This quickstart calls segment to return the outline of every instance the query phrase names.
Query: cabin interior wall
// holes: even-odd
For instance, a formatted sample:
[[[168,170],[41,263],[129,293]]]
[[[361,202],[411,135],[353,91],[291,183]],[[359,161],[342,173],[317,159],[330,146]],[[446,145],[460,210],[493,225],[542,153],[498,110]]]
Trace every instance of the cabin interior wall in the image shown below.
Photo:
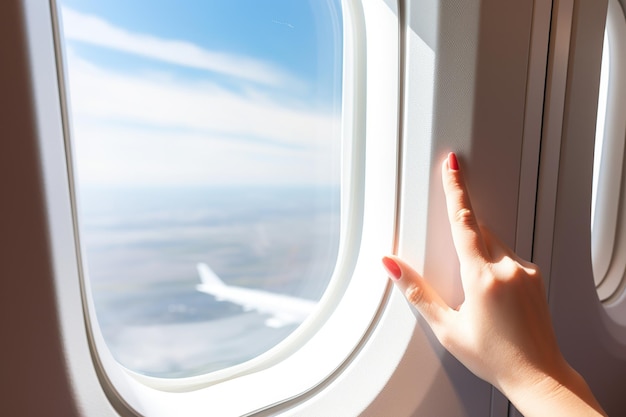
[[[37,120],[34,114],[34,102],[28,42],[26,36],[24,11],[20,0],[3,1],[0,16],[0,52],[2,59],[0,70],[0,89],[2,96],[0,103],[0,125],[3,129],[0,145],[0,330],[3,336],[0,350],[3,360],[2,375],[0,381],[2,415],[53,415],[73,416],[77,415],[70,382],[67,375],[57,312],[48,233],[48,222],[43,195],[44,181],[38,150]]]

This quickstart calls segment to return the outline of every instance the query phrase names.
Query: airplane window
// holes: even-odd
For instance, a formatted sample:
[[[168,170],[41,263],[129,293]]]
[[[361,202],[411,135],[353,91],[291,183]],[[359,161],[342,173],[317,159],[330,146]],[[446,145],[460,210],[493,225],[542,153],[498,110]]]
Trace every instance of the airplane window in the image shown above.
[[[115,359],[130,370],[149,376],[172,378],[204,374],[248,361],[280,343],[304,321],[324,292],[334,269],[339,246],[342,40],[341,1],[233,0],[214,2],[191,0],[172,2],[62,0],[60,6],[71,115],[71,140],[84,267],[100,331]]]
[[[603,50],[594,157],[591,228],[592,263],[595,283],[600,300],[606,303],[611,303],[621,291],[624,280],[624,271],[626,267],[626,258],[623,254],[626,243],[626,231],[624,223],[621,218],[625,205],[622,181],[626,132],[626,115],[619,111],[626,107],[626,85],[622,76],[626,63],[626,56],[621,44],[626,38],[626,21],[621,7],[617,1],[611,0],[609,4]]]

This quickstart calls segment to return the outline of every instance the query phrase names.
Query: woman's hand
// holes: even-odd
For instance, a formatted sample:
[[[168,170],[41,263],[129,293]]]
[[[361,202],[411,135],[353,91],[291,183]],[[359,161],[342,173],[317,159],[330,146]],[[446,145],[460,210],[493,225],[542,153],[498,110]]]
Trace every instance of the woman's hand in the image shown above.
[[[429,284],[407,263],[396,257],[384,257],[383,262],[390,276],[427,322],[442,345],[476,375],[492,384],[505,394],[525,416],[552,416],[601,415],[601,409],[582,378],[568,365],[560,352],[552,326],[543,279],[537,266],[521,259],[495,236],[477,222],[456,156],[452,152],[442,165],[442,176],[453,240],[460,261],[461,279],[466,300],[456,309],[449,307]]]

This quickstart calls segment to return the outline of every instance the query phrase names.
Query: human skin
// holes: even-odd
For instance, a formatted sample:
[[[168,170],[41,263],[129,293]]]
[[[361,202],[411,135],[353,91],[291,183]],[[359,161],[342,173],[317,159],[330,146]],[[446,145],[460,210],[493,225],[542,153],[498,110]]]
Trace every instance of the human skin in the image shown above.
[[[416,270],[403,260],[394,256],[383,257],[383,263],[391,279],[427,322],[442,345],[471,371],[500,390],[524,416],[606,416],[585,381],[567,362],[560,351],[552,325],[542,275],[537,266],[520,258],[486,228],[477,222],[455,153],[450,153],[442,165],[442,178],[453,239],[459,260],[462,286],[465,294],[465,301],[456,308],[451,308]]]

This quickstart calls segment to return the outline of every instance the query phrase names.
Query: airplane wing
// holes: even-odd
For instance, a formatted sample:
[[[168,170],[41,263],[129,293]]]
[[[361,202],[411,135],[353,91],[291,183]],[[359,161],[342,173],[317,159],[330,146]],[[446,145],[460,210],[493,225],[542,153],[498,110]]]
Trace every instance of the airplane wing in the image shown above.
[[[272,316],[265,321],[266,326],[277,328],[290,324],[298,324],[304,321],[315,307],[317,303],[311,300],[274,293],[262,290],[253,289],[225,284],[206,263],[197,263],[197,269],[202,283],[195,287],[200,291],[212,295],[219,301],[228,301],[240,305],[247,311],[255,310]]]

